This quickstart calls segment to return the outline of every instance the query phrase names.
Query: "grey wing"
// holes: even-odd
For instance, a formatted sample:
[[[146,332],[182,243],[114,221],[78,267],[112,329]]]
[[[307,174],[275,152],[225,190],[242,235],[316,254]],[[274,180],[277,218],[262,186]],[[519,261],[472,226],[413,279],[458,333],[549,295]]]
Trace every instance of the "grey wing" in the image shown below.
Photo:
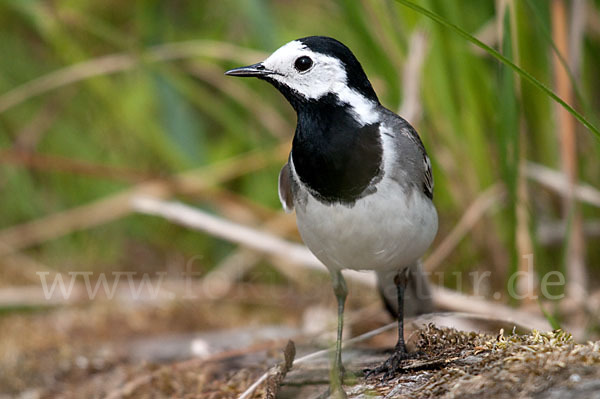
[[[400,156],[398,158],[398,167],[403,179],[408,180],[409,184],[419,187],[428,198],[433,199],[433,193],[434,185],[431,162],[427,154],[424,146],[417,132],[407,121],[388,110],[392,129],[395,133],[393,138],[396,144],[397,152]]]
[[[279,198],[283,208],[286,213],[291,213],[294,208],[291,171],[288,162],[282,168],[279,175],[278,184],[278,190]]]
[[[426,152],[423,152],[424,158],[424,169],[425,167],[424,175],[424,193],[431,199],[433,199],[433,194],[434,184],[432,170],[431,162]]]

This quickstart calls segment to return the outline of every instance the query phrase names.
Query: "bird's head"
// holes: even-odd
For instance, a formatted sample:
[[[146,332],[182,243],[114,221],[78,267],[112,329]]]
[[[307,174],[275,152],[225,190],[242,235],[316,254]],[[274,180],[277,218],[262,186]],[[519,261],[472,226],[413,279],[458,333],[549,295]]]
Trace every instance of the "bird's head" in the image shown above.
[[[267,81],[276,87],[288,100],[297,111],[303,104],[318,100],[330,94],[337,96],[337,100],[355,107],[371,106],[379,103],[377,96],[359,62],[350,50],[342,43],[332,38],[320,36],[311,36],[292,41],[282,46],[262,62],[248,66],[233,69],[226,72],[229,76],[257,77]]]

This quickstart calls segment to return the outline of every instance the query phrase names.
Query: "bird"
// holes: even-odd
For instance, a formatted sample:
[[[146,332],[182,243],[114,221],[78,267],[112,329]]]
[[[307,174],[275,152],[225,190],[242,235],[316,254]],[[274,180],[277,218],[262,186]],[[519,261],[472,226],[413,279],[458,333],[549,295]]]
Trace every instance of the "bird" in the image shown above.
[[[334,38],[323,36],[308,36],[284,44],[261,62],[229,70],[224,74],[239,77],[255,77],[271,84],[283,95],[297,113],[297,123],[288,160],[279,173],[278,192],[283,209],[288,213],[295,212],[298,230],[305,245],[327,268],[330,273],[338,307],[337,337],[330,375],[330,391],[334,397],[344,398],[342,352],[343,313],[348,290],[341,270],[375,270],[379,280],[379,287],[388,307],[398,317],[398,341],[391,356],[381,366],[371,369],[367,373],[392,375],[408,354],[404,338],[404,300],[408,291],[412,289],[411,303],[417,308],[430,309],[431,300],[427,284],[419,261],[434,240],[438,227],[438,216],[433,200],[434,183],[430,159],[416,130],[404,119],[382,105],[361,64],[349,48]],[[395,287],[396,301],[391,300],[389,286]],[[415,287],[421,285],[421,294]]]

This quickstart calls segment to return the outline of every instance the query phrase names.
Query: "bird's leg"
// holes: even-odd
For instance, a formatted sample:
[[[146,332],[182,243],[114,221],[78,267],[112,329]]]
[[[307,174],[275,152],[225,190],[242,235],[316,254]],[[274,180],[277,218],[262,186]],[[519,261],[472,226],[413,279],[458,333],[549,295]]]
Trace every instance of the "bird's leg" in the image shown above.
[[[342,362],[341,352],[342,348],[343,316],[346,297],[348,292],[345,280],[341,272],[339,271],[331,272],[334,291],[338,305],[338,312],[337,333],[335,357],[333,361],[333,366],[330,372],[330,393],[334,398],[339,399],[346,398],[346,395],[342,388],[343,376],[345,371]]]
[[[408,356],[404,339],[404,297],[410,271],[407,267],[406,269],[399,271],[394,280],[397,290],[398,309],[397,313],[398,333],[398,340],[394,348],[394,353],[381,365],[375,368],[366,370],[366,375],[367,377],[384,373],[383,379],[385,380],[391,378],[395,374],[399,367],[401,361],[406,359]]]
[[[404,338],[404,299],[408,278],[409,269],[407,267],[405,270],[401,271],[395,276],[394,281],[397,289],[397,293],[398,309],[397,314],[398,340],[396,345],[394,349],[395,353],[407,354]]]

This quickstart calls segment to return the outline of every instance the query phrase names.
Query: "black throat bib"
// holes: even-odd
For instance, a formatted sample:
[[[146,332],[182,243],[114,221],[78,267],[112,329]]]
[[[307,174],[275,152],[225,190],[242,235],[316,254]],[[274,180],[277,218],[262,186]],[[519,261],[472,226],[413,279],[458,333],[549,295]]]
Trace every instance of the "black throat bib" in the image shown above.
[[[296,104],[298,121],[292,148],[292,158],[295,170],[301,180],[321,202],[342,204],[352,206],[357,199],[376,191],[375,187],[369,188],[369,183],[375,183],[382,175],[382,145],[379,133],[379,123],[363,125],[356,120],[349,105],[340,102],[334,94],[329,94],[316,100]]]

